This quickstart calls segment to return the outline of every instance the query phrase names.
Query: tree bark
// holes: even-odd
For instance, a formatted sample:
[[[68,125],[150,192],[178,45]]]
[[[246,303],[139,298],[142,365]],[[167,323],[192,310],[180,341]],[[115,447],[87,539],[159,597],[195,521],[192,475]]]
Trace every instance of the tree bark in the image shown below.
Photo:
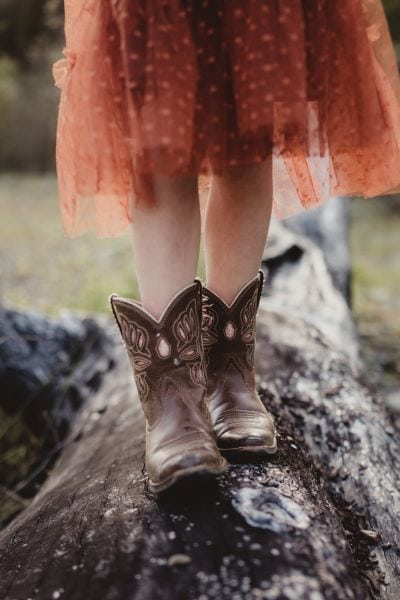
[[[180,486],[157,500],[148,490],[144,462],[144,422],[126,352],[112,317],[88,319],[101,341],[81,360],[78,381],[82,381],[84,402],[65,441],[59,460],[31,504],[0,533],[0,597],[5,600],[61,598],[69,599],[190,599],[227,598],[235,600],[264,598],[331,599],[400,598],[399,529],[399,437],[379,396],[368,385],[359,353],[359,345],[346,296],[347,278],[333,278],[322,249],[311,238],[273,221],[262,264],[267,277],[258,312],[256,354],[259,393],[275,417],[278,430],[278,453],[267,460],[231,463],[229,470],[215,481]],[[317,219],[317,210],[308,218]]]

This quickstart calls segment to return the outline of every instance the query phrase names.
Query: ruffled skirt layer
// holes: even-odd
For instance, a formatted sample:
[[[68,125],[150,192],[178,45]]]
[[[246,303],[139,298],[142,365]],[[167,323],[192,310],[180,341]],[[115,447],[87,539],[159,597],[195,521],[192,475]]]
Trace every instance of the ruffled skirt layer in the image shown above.
[[[400,192],[400,79],[391,38],[381,0],[228,0],[65,0],[65,46],[62,58],[53,64],[54,81],[61,89],[57,129],[56,159],[62,222],[65,236],[74,237],[92,229],[99,238],[129,234],[134,205],[157,203],[152,174],[157,171],[173,176],[198,175],[199,190],[208,185],[211,173],[220,174],[247,164],[264,162],[272,154],[273,182],[273,213],[279,220],[321,204],[331,196],[375,196]],[[202,232],[208,195],[201,194]]]

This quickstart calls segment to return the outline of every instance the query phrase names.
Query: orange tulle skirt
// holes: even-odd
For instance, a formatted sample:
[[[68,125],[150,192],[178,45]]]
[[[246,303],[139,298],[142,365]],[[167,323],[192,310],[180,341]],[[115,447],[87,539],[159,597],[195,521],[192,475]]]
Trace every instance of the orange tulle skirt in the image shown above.
[[[57,128],[56,160],[63,234],[71,238],[93,229],[98,238],[130,234],[134,206],[158,202],[151,178],[155,170],[172,176],[197,175],[200,191],[207,187],[212,173],[221,174],[231,167],[264,162],[272,153],[274,217],[282,219],[321,204],[331,196],[375,196],[400,192],[400,78],[386,17],[380,0],[138,0],[65,0],[65,46],[62,57],[53,64],[54,83],[61,89]],[[207,194],[200,195],[203,232]]]

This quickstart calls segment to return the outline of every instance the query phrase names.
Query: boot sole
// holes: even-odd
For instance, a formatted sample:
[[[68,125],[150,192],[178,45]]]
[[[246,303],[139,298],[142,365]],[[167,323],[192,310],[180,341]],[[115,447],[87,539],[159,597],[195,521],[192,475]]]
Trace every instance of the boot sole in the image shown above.
[[[150,491],[154,493],[158,493],[170,488],[176,483],[193,477],[214,476],[218,475],[226,471],[228,467],[228,463],[224,458],[224,461],[220,467],[213,468],[205,467],[201,465],[196,465],[198,466],[183,469],[174,473],[174,475],[159,483],[154,483],[149,478],[148,482]]]
[[[245,446],[224,448],[218,447],[220,452],[225,455],[244,453],[255,454],[275,454],[277,450],[277,443],[275,439],[275,444],[272,446]]]

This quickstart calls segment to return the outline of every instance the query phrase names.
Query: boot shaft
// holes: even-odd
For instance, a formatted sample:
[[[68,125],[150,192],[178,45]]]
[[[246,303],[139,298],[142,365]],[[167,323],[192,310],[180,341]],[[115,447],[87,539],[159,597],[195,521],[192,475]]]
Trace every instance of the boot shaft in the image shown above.
[[[255,277],[244,285],[229,305],[223,301],[220,297],[205,286],[203,286],[202,333],[205,358],[209,376],[220,369],[234,356],[236,360],[240,360],[244,369],[252,371],[254,367],[254,352],[256,336],[256,318],[264,281],[264,276],[261,268]]]
[[[201,319],[202,285],[199,279],[195,278],[193,283],[178,291],[165,308],[160,318],[156,320],[138,301],[113,294],[109,296],[111,306],[130,360],[139,395],[146,417],[150,425],[154,420],[154,412],[160,411],[160,398],[167,381],[174,382],[178,387],[184,378],[186,387],[192,386],[194,395],[198,396],[206,387],[206,376],[203,345],[201,335]]]

